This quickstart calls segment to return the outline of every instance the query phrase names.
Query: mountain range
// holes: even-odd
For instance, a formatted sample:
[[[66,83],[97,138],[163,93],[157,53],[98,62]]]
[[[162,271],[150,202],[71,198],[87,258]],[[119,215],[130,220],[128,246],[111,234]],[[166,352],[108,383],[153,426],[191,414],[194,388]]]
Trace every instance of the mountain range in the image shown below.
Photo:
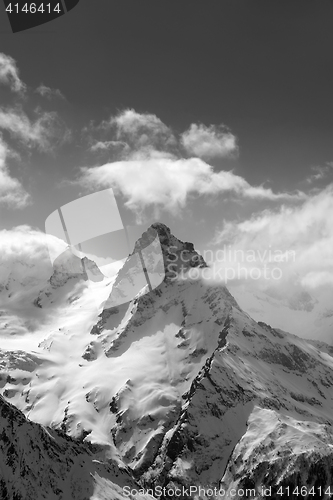
[[[0,352],[1,425],[0,456],[0,499],[48,499],[77,500],[138,497],[142,498],[163,497],[194,498],[300,498],[329,498],[333,491],[333,348],[324,342],[306,340],[251,318],[238,304],[224,284],[210,282],[200,277],[200,271],[208,265],[190,243],[179,241],[164,224],[154,223],[142,236],[116,276],[107,278],[91,260],[74,255],[68,250],[55,263],[51,276],[33,280],[23,263],[15,276],[8,276],[0,288],[2,341]],[[23,287],[29,287],[31,299],[21,315],[21,330],[12,327],[6,307],[10,300],[19,302]],[[150,283],[144,280],[138,255],[142,250]],[[195,280],[190,272],[194,267],[197,271]],[[30,310],[38,315],[31,320]]]

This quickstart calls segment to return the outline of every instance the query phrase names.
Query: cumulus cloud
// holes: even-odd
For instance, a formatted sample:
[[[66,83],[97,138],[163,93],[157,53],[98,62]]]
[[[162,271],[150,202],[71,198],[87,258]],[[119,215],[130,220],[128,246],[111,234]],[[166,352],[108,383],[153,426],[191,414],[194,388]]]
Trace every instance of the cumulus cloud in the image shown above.
[[[25,190],[19,180],[11,176],[7,164],[7,160],[12,154],[6,143],[2,139],[0,135],[0,205],[4,205],[11,208],[24,208],[28,204],[30,200],[30,196]]]
[[[51,277],[53,270],[49,254],[48,245],[54,247],[56,252],[60,253],[66,249],[66,244],[61,240],[31,227],[27,225],[21,225],[8,230],[5,229],[0,231],[0,263],[3,269],[12,265],[3,265],[21,261],[28,267],[36,267],[36,276],[42,279]]]
[[[13,92],[21,93],[25,91],[26,87],[19,77],[19,71],[16,64],[15,60],[11,57],[3,53],[0,53],[0,82],[3,84],[8,85]]]
[[[189,129],[182,134],[181,139],[183,145],[188,154],[194,155],[203,159],[209,160],[215,158],[220,158],[229,157],[237,154],[238,150],[236,137],[231,133],[227,127],[223,126],[218,127],[214,125],[206,126],[202,124],[192,124]]]
[[[97,141],[90,137],[91,142],[93,142],[92,149],[93,152],[117,148],[122,158],[141,153],[146,156],[151,152],[158,151],[176,151],[178,147],[178,142],[171,129],[160,120],[156,115],[147,113],[138,113],[132,109],[126,109],[115,116],[111,116],[109,120],[105,120],[96,126],[92,125],[85,131],[93,135],[99,134],[100,136]]]
[[[236,138],[225,125],[216,126],[212,125],[208,126],[193,124],[183,134],[177,134],[160,119],[156,115],[149,113],[139,113],[132,109],[126,109],[122,111],[97,125],[92,124],[84,130],[90,137],[92,152],[114,151],[116,147],[121,158],[138,157],[146,157],[158,151],[180,157],[195,156],[207,160],[218,157],[226,157],[233,158],[237,156],[238,148]],[[99,134],[99,139],[93,138]]]
[[[231,192],[247,198],[273,200],[302,199],[303,193],[288,194],[284,193],[274,193],[271,189],[260,186],[252,186],[243,178],[227,171],[214,172],[213,168],[202,160],[197,158],[179,159],[161,154],[155,154],[153,157],[114,162],[97,167],[83,168],[81,182],[89,188],[99,188],[112,187],[126,198],[126,206],[134,211],[153,205],[174,212],[184,207],[190,195],[205,195]]]
[[[315,338],[332,343],[333,287],[333,183],[322,190],[310,193],[307,199],[293,207],[284,205],[274,210],[264,210],[243,221],[225,221],[221,230],[216,233],[214,241],[209,244],[204,254],[211,265],[210,271],[205,278],[214,282],[227,282],[227,286],[242,308],[255,319],[298,335],[304,338]]]
[[[19,79],[19,72],[15,60],[10,56],[0,53],[0,82],[10,87],[12,91],[16,93],[14,97],[14,104],[6,107],[0,107],[0,130],[9,133],[13,139],[17,139],[26,146],[31,147],[36,147],[44,151],[53,151],[56,146],[70,139],[70,132],[55,111],[44,111],[41,107],[37,107],[31,114],[31,107],[29,110],[29,99],[27,98],[23,101],[17,99],[17,94],[26,91],[26,85]],[[65,98],[59,90],[50,88],[42,84],[35,91],[47,98],[56,97]]]
[[[58,89],[54,89],[44,85],[45,84],[40,84],[38,88],[37,88],[35,92],[46,98],[50,100],[53,98],[59,98],[65,100],[65,97],[62,92]]]
[[[209,127],[193,125],[180,138],[155,115],[146,113],[140,114],[130,108],[102,123],[94,129],[113,134],[114,138],[95,141],[91,148],[92,152],[105,152],[112,151],[116,158],[101,166],[82,168],[79,182],[88,189],[111,187],[124,196],[126,206],[137,213],[148,207],[167,210],[174,213],[184,206],[190,197],[230,193],[238,197],[272,200],[300,200],[306,197],[303,192],[285,193],[275,193],[269,188],[262,186],[252,186],[243,178],[230,171],[215,172],[213,167],[200,158],[196,157],[187,158],[182,142],[194,151],[201,144],[200,154],[208,156],[208,144],[212,155],[230,155],[235,153],[237,149],[235,137],[224,127]]]
[[[9,167],[10,160],[20,159],[20,155],[13,150],[18,147],[35,148],[45,152],[53,152],[56,146],[70,139],[70,132],[61,120],[56,112],[45,111],[39,107],[32,111],[29,107],[29,100],[26,94],[24,100],[20,99],[27,89],[25,84],[20,80],[18,68],[14,59],[0,52],[0,84],[8,85],[14,94],[12,105],[6,107],[0,106],[0,204],[12,208],[22,208],[31,202],[31,198],[18,179],[12,176]],[[60,97],[61,93],[42,85],[38,88],[38,92],[46,96],[56,95]],[[14,140],[16,145],[11,145]],[[24,110],[28,109],[28,113]]]
[[[298,206],[288,207],[283,205],[276,211],[266,210],[242,222],[225,222],[222,230],[216,233],[214,245],[229,245],[233,255],[247,255],[251,249],[257,257],[256,261],[248,261],[248,265],[257,266],[261,256],[266,252],[266,257],[270,256],[271,264],[278,263],[283,271],[283,280],[276,284],[282,286],[296,280],[299,286],[312,289],[329,284],[333,285],[333,183],[320,192],[311,196]]]
[[[35,330],[41,326],[41,321],[47,318],[48,312],[43,309],[35,308],[33,302],[38,296],[42,288],[46,286],[48,280],[53,273],[53,269],[49,255],[49,247],[59,254],[66,249],[66,243],[52,236],[26,225],[22,225],[8,230],[0,230],[0,306],[4,314],[0,319],[10,326],[2,333],[12,332],[12,334],[25,333],[26,329]],[[2,289],[9,282],[9,293]]]
[[[110,124],[116,126],[118,139],[127,141],[137,148],[147,147],[146,146],[166,150],[170,147],[175,146],[176,140],[170,128],[165,125],[156,115],[145,113],[141,114],[136,112],[132,109],[128,109],[111,119]]]
[[[33,146],[37,147],[41,150],[48,151],[52,150],[55,144],[63,142],[69,138],[69,131],[61,122],[56,112],[46,112],[39,109],[35,110],[36,117],[35,121],[31,121],[24,111],[20,108],[8,108],[6,109],[0,108],[0,129],[7,131],[11,134],[11,136],[18,139],[27,146]]]

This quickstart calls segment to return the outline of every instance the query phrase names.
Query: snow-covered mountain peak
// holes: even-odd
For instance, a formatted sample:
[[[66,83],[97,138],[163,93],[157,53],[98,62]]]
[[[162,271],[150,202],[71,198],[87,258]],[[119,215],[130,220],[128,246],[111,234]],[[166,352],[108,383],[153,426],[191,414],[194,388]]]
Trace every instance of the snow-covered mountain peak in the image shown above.
[[[193,267],[207,267],[207,265],[203,258],[195,249],[193,244],[189,242],[184,242],[173,235],[169,227],[162,223],[156,222],[150,226],[147,230],[137,241],[135,245],[134,251],[138,251],[143,248],[146,248],[148,245],[157,235],[159,240],[163,255],[166,277],[169,277],[180,270],[185,271]]]
[[[106,455],[130,468],[143,484],[176,487],[183,485],[214,486],[221,484],[227,489],[234,485],[245,486],[248,477],[257,488],[262,480],[260,465],[263,460],[273,482],[277,483],[274,473],[281,466],[284,472],[283,481],[295,481],[287,465],[291,463],[305,471],[310,470],[321,442],[325,442],[323,464],[332,457],[333,429],[333,358],[330,350],[254,320],[240,308],[225,286],[191,278],[191,273],[179,280],[183,265],[186,271],[194,266],[205,267],[205,263],[192,244],[177,239],[166,226],[158,223],[153,225],[142,235],[114,281],[96,281],[90,289],[80,280],[73,299],[57,314],[46,342],[24,354],[16,350],[0,352],[3,395],[33,421],[62,430],[74,438],[102,446]],[[97,314],[84,306],[100,295],[110,296],[106,304],[101,300]],[[297,451],[297,458],[288,443],[301,435],[303,440]],[[71,280],[54,291],[61,293],[76,280]],[[58,270],[68,277],[68,269],[60,261]],[[78,261],[73,258],[71,271],[78,271]],[[323,485],[332,479],[328,473]],[[272,449],[273,436],[277,447]],[[242,455],[246,460],[246,467],[241,460]],[[150,290],[146,277],[150,278]]]
[[[175,237],[167,226],[161,223],[154,223],[149,227],[135,243],[133,251],[126,260],[123,266],[118,273],[114,282],[111,293],[104,306],[104,309],[110,309],[119,305],[129,302],[139,295],[158,288],[163,282],[176,281],[181,273],[185,273],[190,269],[194,267],[205,267],[207,266],[202,256],[196,252],[192,243],[184,242]]]
[[[93,281],[101,281],[105,278],[94,261],[92,261],[86,257],[82,258],[79,257],[73,253],[72,249],[68,248],[65,252],[58,256],[53,265],[54,271],[50,279],[51,286],[61,286],[67,282],[68,280],[73,278],[85,280],[89,279]]]

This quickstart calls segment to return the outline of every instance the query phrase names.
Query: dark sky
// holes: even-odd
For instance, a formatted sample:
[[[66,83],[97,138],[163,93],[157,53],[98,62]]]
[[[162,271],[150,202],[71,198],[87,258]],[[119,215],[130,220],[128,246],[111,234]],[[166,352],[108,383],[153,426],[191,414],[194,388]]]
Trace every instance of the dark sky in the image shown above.
[[[8,19],[0,14],[0,51],[13,57],[17,62],[22,80],[31,88],[44,84],[61,90],[68,100],[61,113],[70,128],[78,131],[91,120],[98,122],[124,108],[156,114],[163,122],[181,132],[191,123],[226,124],[239,139],[240,156],[232,165],[236,173],[254,185],[268,181],[275,191],[304,188],[304,179],[309,175],[311,166],[322,165],[333,160],[333,3],[328,0],[222,0],[205,2],[197,0],[166,1],[146,0],[137,1],[119,0],[81,0],[78,6],[62,18],[34,29],[13,35],[10,31]],[[77,153],[65,151],[61,159],[62,168],[72,169],[77,161],[87,161],[76,144]],[[61,161],[55,158],[48,160],[50,177]],[[18,216],[7,214],[8,221],[18,223]],[[221,168],[225,167],[224,159],[214,166]],[[31,217],[37,216],[36,209],[31,208]],[[40,176],[45,175],[41,167]]]

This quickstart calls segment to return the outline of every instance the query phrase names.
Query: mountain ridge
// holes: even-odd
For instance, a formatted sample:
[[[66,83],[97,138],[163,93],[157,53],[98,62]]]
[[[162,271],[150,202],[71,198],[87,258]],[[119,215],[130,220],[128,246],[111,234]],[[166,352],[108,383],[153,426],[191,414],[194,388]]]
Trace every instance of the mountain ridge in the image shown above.
[[[129,486],[134,490],[139,490],[139,485],[134,482],[126,469],[118,467],[115,463],[97,460],[99,452],[86,444],[73,440],[64,433],[49,428],[45,428],[28,420],[20,411],[0,396],[0,473],[0,500],[81,500],[109,498],[120,499],[126,498],[123,492],[124,486]],[[134,495],[132,497],[152,500],[150,495]]]
[[[288,470],[288,464],[304,468],[300,478],[310,487],[314,486],[313,473],[316,457],[325,464],[326,484],[333,474],[327,464],[332,457],[333,441],[333,359],[330,350],[254,320],[240,308],[224,284],[210,284],[189,274],[193,267],[203,268],[207,265],[191,244],[177,239],[164,224],[155,224],[144,233],[110,287],[110,297],[117,289],[116,299],[135,278],[139,291],[127,301],[117,305],[108,299],[100,304],[100,310],[79,322],[68,324],[49,336],[49,340],[34,353],[34,362],[27,367],[23,361],[32,354],[21,354],[22,361],[17,367],[11,360],[19,354],[1,352],[3,393],[34,421],[62,430],[74,438],[103,447],[105,460],[111,459],[128,468],[142,486],[185,487],[189,485],[223,487],[231,499],[233,487],[254,483],[258,500],[263,476],[259,465],[264,461],[267,472],[267,485],[275,487],[300,480]],[[142,251],[149,272],[161,265],[159,243],[163,257],[163,278],[154,289],[149,290],[145,281],[141,281],[138,252]],[[294,454],[287,442],[299,435],[304,437]],[[276,463],[280,463],[284,476],[275,477]],[[104,281],[96,281],[94,291],[105,288]],[[78,296],[75,304],[79,311],[85,296]],[[271,436],[277,436],[273,454]],[[241,455],[248,457],[243,464]]]

